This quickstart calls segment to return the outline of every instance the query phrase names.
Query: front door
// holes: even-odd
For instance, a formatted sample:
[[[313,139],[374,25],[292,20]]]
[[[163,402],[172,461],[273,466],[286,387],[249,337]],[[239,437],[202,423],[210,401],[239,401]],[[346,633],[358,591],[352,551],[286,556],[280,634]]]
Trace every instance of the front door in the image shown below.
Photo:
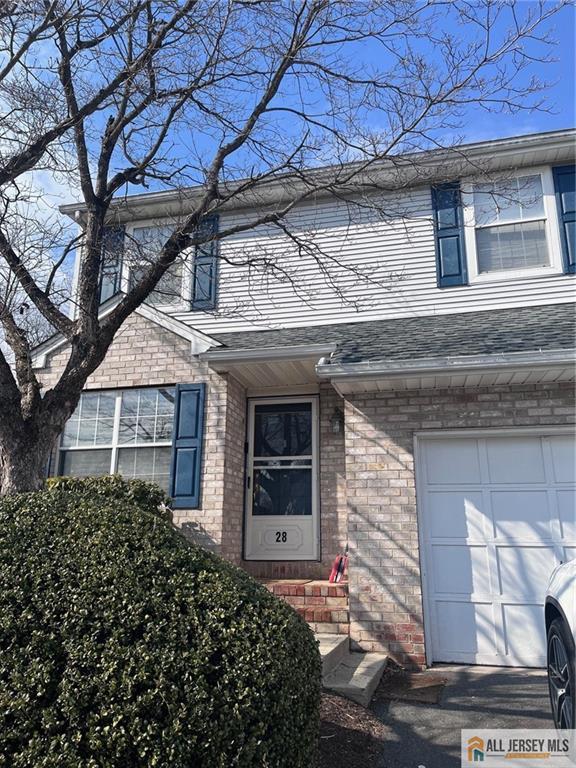
[[[249,401],[248,426],[248,455],[246,485],[245,559],[250,560],[313,560],[318,558],[318,501],[317,398],[269,398]]]

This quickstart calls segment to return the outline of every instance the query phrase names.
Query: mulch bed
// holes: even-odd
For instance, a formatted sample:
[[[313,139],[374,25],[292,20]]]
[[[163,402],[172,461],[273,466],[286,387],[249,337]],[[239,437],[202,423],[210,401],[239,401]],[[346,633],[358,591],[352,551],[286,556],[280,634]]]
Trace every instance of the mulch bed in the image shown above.
[[[320,768],[375,768],[378,758],[382,752],[386,732],[386,728],[381,721],[365,708],[335,694],[324,692],[322,696],[321,709]]]

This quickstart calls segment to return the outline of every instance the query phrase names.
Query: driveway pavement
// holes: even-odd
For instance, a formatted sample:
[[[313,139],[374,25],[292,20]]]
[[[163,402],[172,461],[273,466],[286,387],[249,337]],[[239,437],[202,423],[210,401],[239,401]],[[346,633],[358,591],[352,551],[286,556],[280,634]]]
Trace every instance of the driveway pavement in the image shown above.
[[[437,666],[432,672],[449,678],[438,705],[433,705],[381,700],[375,700],[370,709],[386,726],[389,733],[377,768],[460,768],[460,730],[464,728],[552,728],[545,671],[540,670],[510,669],[487,667],[453,667]]]

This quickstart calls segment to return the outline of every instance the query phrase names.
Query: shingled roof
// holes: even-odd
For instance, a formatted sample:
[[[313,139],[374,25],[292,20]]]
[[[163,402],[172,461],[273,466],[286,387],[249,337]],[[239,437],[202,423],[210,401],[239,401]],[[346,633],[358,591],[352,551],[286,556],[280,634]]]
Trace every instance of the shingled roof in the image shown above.
[[[214,337],[230,350],[261,350],[269,348],[334,342],[338,345],[331,362],[341,364],[385,360],[405,360],[440,357],[572,349],[576,346],[576,303],[563,304],[417,317],[410,317],[328,325],[257,331],[218,334]]]

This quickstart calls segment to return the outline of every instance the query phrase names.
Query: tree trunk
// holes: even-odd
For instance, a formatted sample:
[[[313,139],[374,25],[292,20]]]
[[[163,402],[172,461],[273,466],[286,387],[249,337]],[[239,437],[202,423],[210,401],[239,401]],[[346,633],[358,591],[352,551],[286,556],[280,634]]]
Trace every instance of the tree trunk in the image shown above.
[[[40,489],[43,484],[50,455],[51,447],[46,441],[38,440],[37,435],[31,435],[25,429],[17,438],[12,440],[7,449],[0,445],[0,495],[32,491]]]

